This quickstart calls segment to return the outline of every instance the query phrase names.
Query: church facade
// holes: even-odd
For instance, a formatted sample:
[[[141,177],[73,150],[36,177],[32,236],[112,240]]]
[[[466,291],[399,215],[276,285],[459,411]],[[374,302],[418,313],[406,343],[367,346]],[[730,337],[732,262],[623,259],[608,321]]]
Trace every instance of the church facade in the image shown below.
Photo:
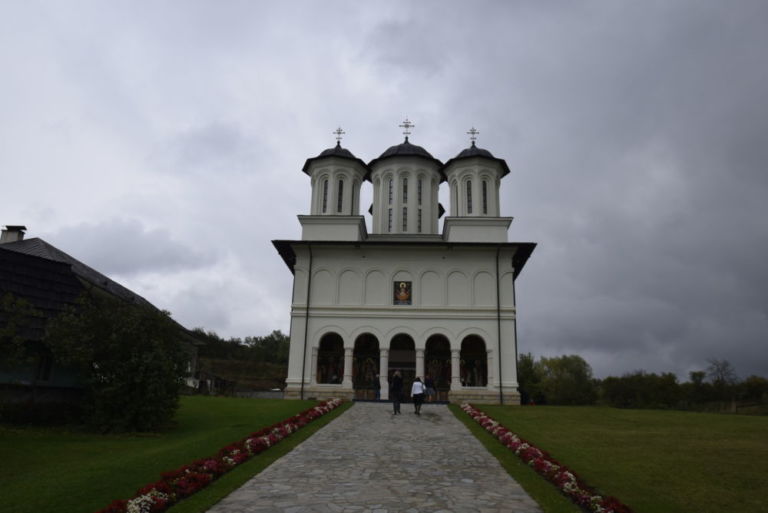
[[[302,227],[302,240],[277,240],[272,242],[294,276],[291,316],[289,365],[285,398],[388,399],[389,381],[396,370],[404,377],[406,396],[415,377],[433,379],[439,400],[518,404],[515,282],[536,244],[507,242],[507,230],[513,218],[501,216],[499,197],[501,181],[510,171],[505,161],[476,146],[473,128],[471,146],[444,163],[408,140],[410,122],[405,121],[406,141],[389,149],[367,164],[338,144],[307,160],[303,168],[311,183],[310,214],[298,216]],[[360,210],[360,191],[365,183],[373,186],[372,224],[370,234]],[[448,213],[438,201],[438,190],[446,182],[451,193]],[[446,213],[441,234],[437,221]]]

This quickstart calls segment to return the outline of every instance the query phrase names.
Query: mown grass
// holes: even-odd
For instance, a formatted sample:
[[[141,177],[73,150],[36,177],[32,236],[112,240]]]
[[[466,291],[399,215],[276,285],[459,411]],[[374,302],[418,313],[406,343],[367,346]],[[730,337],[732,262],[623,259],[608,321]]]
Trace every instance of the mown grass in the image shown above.
[[[202,397],[184,397],[172,428],[158,434],[100,435],[54,429],[13,428],[0,426],[0,510],[17,513],[35,513],[53,511],[60,513],[88,513],[102,508],[115,499],[129,498],[142,486],[158,479],[161,473],[213,454],[226,445],[264,427],[285,419],[316,404],[312,401],[296,401]],[[201,504],[213,504],[235,487],[265,467],[338,414],[340,409],[317,420],[224,477],[203,492],[208,498],[186,499]],[[181,509],[177,511],[205,511],[205,505],[197,509]],[[223,490],[217,497],[215,489]]]
[[[581,509],[576,506],[553,486],[543,479],[530,467],[524,463],[511,451],[504,446],[475,421],[460,409],[458,405],[448,405],[456,417],[466,425],[473,434],[500,463],[507,471],[539,505],[545,513],[582,513]]]
[[[588,407],[511,407],[482,405],[481,409],[511,430],[531,442],[571,468],[587,482],[605,494],[615,496],[639,513],[720,513],[728,511],[743,513],[761,513],[768,510],[768,417],[743,416],[672,411],[634,410]],[[461,411],[458,416],[469,417]]]

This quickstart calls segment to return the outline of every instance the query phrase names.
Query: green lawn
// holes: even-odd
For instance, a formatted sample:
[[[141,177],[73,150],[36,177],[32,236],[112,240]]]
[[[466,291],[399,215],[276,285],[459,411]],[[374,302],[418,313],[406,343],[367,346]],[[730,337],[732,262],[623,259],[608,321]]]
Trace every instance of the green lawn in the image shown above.
[[[285,419],[317,403],[313,401],[296,401],[199,397],[183,397],[174,428],[162,433],[150,435],[99,435],[50,429],[21,429],[0,426],[0,484],[1,510],[16,513],[35,513],[53,511],[60,513],[88,513],[100,509],[113,500],[129,498],[142,486],[160,478],[161,472],[171,470],[199,458],[212,455],[229,443],[236,441],[261,428]],[[284,453],[336,414],[343,407],[317,420],[250,461],[224,477],[209,488],[233,487],[231,473],[242,482],[249,478],[242,470],[256,473],[279,453]],[[226,491],[217,496],[215,491],[206,493],[207,503],[215,503]],[[197,503],[207,504],[198,498]]]
[[[602,493],[615,496],[639,513],[675,513],[679,512],[716,513],[728,512],[755,513],[768,511],[768,417],[647,410],[629,410],[589,407],[511,407],[482,405],[481,409],[512,431],[531,442],[571,468],[589,484],[599,489]]]

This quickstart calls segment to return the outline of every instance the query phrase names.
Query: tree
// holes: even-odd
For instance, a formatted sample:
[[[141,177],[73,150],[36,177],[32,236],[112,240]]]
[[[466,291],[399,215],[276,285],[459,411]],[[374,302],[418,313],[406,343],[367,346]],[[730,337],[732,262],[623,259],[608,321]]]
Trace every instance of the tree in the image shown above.
[[[536,370],[541,377],[541,391],[547,403],[567,405],[594,404],[597,395],[595,383],[592,376],[592,369],[584,359],[577,355],[564,355],[564,356],[548,358],[543,356],[536,365]]]
[[[287,364],[289,351],[290,341],[289,337],[278,330],[274,330],[271,334],[261,337],[246,337],[245,344],[252,350],[252,358],[257,360],[279,364]]]
[[[8,366],[30,364],[36,361],[41,349],[39,344],[29,343],[35,330],[36,320],[42,319],[42,314],[37,310],[25,299],[16,297],[10,293],[6,293],[0,299],[0,363]]]
[[[529,353],[520,353],[518,363],[518,381],[520,389],[522,404],[538,403],[542,402],[543,398],[541,392],[541,376],[537,369],[534,357]]]
[[[677,406],[681,394],[681,390],[675,375],[671,373],[663,373],[659,375],[639,370],[632,373],[625,374],[621,377],[607,377],[602,382],[602,389],[603,399],[612,406],[626,408],[671,408]]]
[[[737,380],[736,374],[734,369],[728,360],[712,358],[707,360],[709,364],[706,370],[707,374],[714,386],[727,386],[735,384]]]
[[[46,342],[57,360],[78,370],[85,386],[85,420],[88,425],[103,432],[116,431],[148,431],[157,429],[172,418],[178,405],[179,392],[187,361],[187,357],[180,336],[180,327],[172,321],[168,313],[148,307],[133,305],[100,293],[83,296],[76,307],[65,312],[51,322]]]

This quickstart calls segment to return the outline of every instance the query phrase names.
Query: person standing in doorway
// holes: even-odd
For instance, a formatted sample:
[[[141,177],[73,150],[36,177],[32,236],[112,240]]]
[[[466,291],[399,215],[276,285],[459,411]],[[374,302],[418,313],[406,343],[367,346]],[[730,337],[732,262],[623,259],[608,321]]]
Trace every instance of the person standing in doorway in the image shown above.
[[[413,399],[415,411],[416,416],[420,414],[421,407],[425,396],[426,388],[419,377],[416,377],[414,381],[412,386],[411,395]]]
[[[395,371],[392,378],[390,389],[390,391],[393,403],[393,414],[401,414],[400,405],[402,397],[403,387],[403,381],[401,375],[399,371]]]
[[[436,391],[434,381],[430,374],[426,374],[424,383],[426,390],[426,400],[431,403],[435,398]]]
[[[375,400],[378,401],[380,400],[380,392],[381,386],[380,381],[380,377],[377,373],[372,381],[372,386],[375,392]]]

